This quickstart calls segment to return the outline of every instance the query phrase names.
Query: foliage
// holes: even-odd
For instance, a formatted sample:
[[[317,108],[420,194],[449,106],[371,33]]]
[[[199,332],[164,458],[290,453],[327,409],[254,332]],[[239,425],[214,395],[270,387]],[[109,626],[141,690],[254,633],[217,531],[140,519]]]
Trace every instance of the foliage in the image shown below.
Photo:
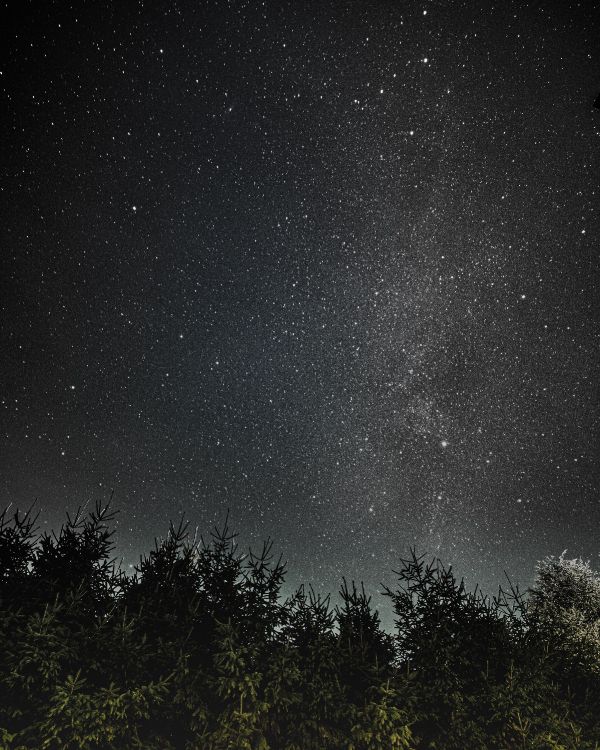
[[[510,750],[517,748],[559,750],[600,748],[600,577],[583,561],[549,557],[538,565],[536,584],[526,597],[513,588],[492,598],[467,590],[448,567],[414,554],[401,562],[395,589],[386,589],[396,613],[396,634],[385,633],[363,587],[343,579],[338,606],[302,586],[285,600],[280,595],[286,568],[267,541],[258,553],[241,554],[226,522],[205,540],[190,539],[186,523],[171,525],[166,536],[140,562],[133,576],[125,576],[112,559],[112,513],[107,506],[98,506],[87,516],[70,516],[57,534],[37,534],[31,512],[0,515],[0,689],[0,748],[15,750],[45,749],[290,750]]]

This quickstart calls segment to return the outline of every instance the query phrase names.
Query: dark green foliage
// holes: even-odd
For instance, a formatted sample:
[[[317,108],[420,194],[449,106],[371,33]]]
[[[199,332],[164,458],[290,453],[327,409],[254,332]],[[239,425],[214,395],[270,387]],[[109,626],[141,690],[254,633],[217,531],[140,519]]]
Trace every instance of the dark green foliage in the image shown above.
[[[57,535],[36,535],[32,513],[0,514],[0,747],[12,750],[54,749],[243,750],[506,750],[517,748],[561,750],[600,748],[600,582],[585,562],[548,559],[540,564],[537,583],[528,598],[513,589],[492,599],[467,590],[448,568],[414,555],[401,563],[396,589],[387,589],[398,620],[395,636],[385,633],[364,589],[343,580],[338,607],[303,586],[285,601],[279,596],[286,569],[268,541],[258,554],[241,555],[226,523],[206,540],[190,540],[185,523],[173,526],[140,563],[134,576],[126,577],[111,560],[113,514],[99,505],[87,516],[70,517]]]

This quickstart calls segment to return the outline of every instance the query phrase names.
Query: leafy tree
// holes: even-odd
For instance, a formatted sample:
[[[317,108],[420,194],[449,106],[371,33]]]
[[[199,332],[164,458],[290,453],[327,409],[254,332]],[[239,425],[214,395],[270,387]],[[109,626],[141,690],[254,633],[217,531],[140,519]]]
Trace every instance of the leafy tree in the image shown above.
[[[557,658],[558,666],[575,685],[579,680],[600,687],[600,575],[593,571],[588,563],[580,559],[567,559],[562,556],[558,558],[547,557],[538,564],[536,580],[530,594],[528,610],[528,620],[531,626],[542,638]]]

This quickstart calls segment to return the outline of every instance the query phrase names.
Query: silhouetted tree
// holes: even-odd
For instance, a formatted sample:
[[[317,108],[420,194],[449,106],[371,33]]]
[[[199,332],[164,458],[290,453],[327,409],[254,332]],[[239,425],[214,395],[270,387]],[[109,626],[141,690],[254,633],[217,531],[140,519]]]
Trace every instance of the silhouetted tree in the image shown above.
[[[600,729],[598,625],[600,616],[600,577],[583,561],[548,558],[539,564],[536,583],[527,597],[512,587],[493,599],[468,590],[445,565],[413,554],[400,565],[397,588],[386,590],[396,613],[396,635],[386,634],[363,586],[342,581],[339,606],[332,608],[329,599],[302,587],[285,600],[280,596],[286,568],[268,540],[258,553],[241,554],[227,521],[205,540],[190,537],[185,521],[173,526],[127,577],[112,560],[112,510],[98,504],[86,517],[79,511],[55,534],[37,534],[32,513],[0,514],[0,696],[0,748],[8,750],[200,750],[515,750],[599,750]]]

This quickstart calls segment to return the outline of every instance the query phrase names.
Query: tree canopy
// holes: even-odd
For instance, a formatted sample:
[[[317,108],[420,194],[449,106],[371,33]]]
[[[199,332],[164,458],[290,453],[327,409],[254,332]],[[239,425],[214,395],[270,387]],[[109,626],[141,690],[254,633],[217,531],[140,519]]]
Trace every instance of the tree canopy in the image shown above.
[[[112,558],[114,512],[99,504],[88,516],[76,512],[56,534],[38,534],[32,512],[0,514],[0,694],[0,747],[9,750],[49,749],[242,750],[507,750],[522,748],[557,750],[600,748],[600,577],[585,561],[550,557],[539,563],[534,588],[523,595],[514,587],[491,598],[466,589],[451,568],[413,553],[399,562],[395,587],[386,589],[396,616],[395,633],[385,632],[363,586],[342,579],[338,606],[302,586],[286,599],[280,594],[287,570],[268,540],[258,553],[242,554],[227,521],[205,540],[190,539],[186,523],[174,524],[128,576]]]

